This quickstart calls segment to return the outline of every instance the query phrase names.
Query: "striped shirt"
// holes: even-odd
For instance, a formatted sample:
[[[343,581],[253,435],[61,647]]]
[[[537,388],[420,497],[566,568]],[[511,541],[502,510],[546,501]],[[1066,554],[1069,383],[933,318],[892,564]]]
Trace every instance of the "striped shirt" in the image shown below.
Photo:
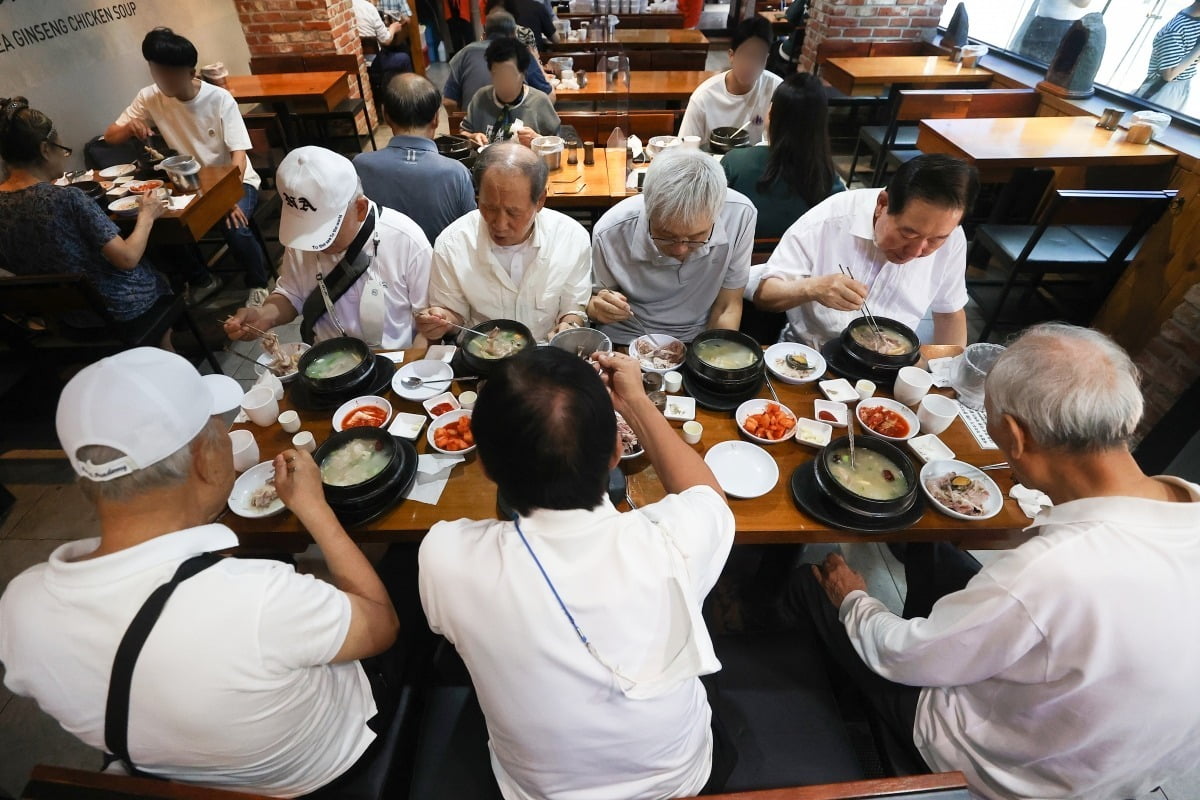
[[[1155,78],[1164,70],[1169,69],[1181,63],[1200,41],[1200,17],[1196,17],[1180,12],[1159,31],[1154,39],[1148,70],[1147,79]],[[1178,81],[1188,81],[1197,73],[1197,64],[1195,62],[1174,79]]]

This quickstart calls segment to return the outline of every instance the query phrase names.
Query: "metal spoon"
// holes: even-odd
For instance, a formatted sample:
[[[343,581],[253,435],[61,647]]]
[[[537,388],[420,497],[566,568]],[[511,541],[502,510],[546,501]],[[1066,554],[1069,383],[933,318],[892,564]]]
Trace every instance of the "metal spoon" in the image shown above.
[[[855,448],[854,425],[853,420],[849,420],[847,426],[847,430],[850,458],[850,467],[852,471],[855,469]]]
[[[425,384],[446,383],[454,381],[464,381],[479,380],[478,376],[472,376],[456,377],[432,379],[424,379],[417,376],[407,376],[401,380],[402,387],[410,390],[415,389]]]

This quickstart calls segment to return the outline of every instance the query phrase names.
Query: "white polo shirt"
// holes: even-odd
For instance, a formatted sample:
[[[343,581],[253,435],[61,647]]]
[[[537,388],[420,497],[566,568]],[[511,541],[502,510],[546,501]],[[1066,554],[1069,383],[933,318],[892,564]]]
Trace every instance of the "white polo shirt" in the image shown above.
[[[711,768],[711,714],[699,676],[720,670],[701,613],[701,604],[720,574],[733,542],[734,518],[726,503],[709,487],[695,487],[633,512],[619,513],[606,498],[594,510],[538,511],[521,519],[521,529],[580,628],[604,660],[625,675],[645,682],[633,687],[620,683],[581,643],[511,522],[460,520],[435,524],[420,546],[420,596],[431,627],[454,644],[469,670],[487,722],[493,770],[506,800],[632,800],[692,796],[706,784]]]
[[[349,336],[364,338],[360,311],[365,287],[372,276],[382,281],[385,300],[382,349],[399,349],[409,347],[414,337],[413,311],[426,307],[432,250],[423,231],[413,220],[401,213],[372,203],[378,214],[375,230],[379,237],[378,250],[370,240],[364,250],[375,255],[366,273],[334,303],[334,312]],[[327,277],[345,254],[295,250],[286,248],[274,292],[284,297],[300,313],[307,298],[317,288],[316,275],[320,271]],[[320,341],[341,335],[328,314],[323,314],[314,327],[314,339]]]
[[[1120,799],[1144,795],[1164,781],[1194,769],[1200,761],[1200,616],[1200,486],[1164,476],[1158,480],[1186,488],[1193,502],[1173,503],[1123,497],[1084,498],[1043,511],[1031,525],[1039,534],[975,576],[964,589],[940,599],[927,619],[902,620],[861,590],[850,593],[839,611],[854,646],[870,669],[892,681],[921,687],[913,738],[929,766],[936,771],[962,770],[974,791],[988,798],[1037,798]]]
[[[291,566],[273,560],[226,559],[177,586],[137,660],[132,680],[128,744],[133,763],[142,770],[174,780],[286,797],[308,793],[330,782],[355,763],[375,737],[365,723],[377,712],[368,680],[358,662],[329,664],[346,639],[352,613],[348,597],[332,585],[296,573]],[[0,659],[6,667],[5,685],[16,694],[31,697],[66,730],[96,749],[105,749],[104,726],[107,693],[115,651],[131,620],[153,590],[170,579],[181,562],[194,555],[237,546],[237,536],[224,525],[212,524],[170,533],[110,555],[81,560],[99,545],[98,538],[70,542],[54,550],[47,563],[36,565],[14,578],[0,599]]]
[[[447,226],[435,242],[429,288],[429,305],[448,309],[460,315],[469,327],[494,319],[513,319],[526,325],[538,340],[546,340],[561,316],[569,312],[584,313],[590,296],[591,282],[591,247],[589,234],[579,223],[562,213],[544,207],[535,215],[533,232],[528,240],[529,247],[510,251],[499,250],[493,243],[481,213],[475,209]],[[523,260],[510,270],[511,257],[519,257]]]
[[[715,127],[728,127],[739,128],[748,121],[749,143],[754,144],[762,141],[765,131],[767,114],[774,92],[782,82],[782,78],[765,69],[748,93],[741,95],[735,95],[729,92],[725,84],[726,72],[722,72],[703,81],[691,95],[681,124],[679,136],[696,135],[705,141]]]
[[[201,81],[197,96],[186,102],[164,95],[156,84],[139,90],[133,101],[117,119],[116,124],[123,126],[136,119],[156,128],[170,147],[179,153],[193,155],[202,166],[220,166],[232,163],[231,153],[235,151],[249,151],[253,146],[236,101],[227,90]],[[243,182],[258,190],[262,181],[247,158]]]
[[[745,297],[751,301],[763,280],[774,277],[790,280],[839,274],[839,263],[850,269],[856,279],[869,287],[868,304],[873,315],[894,319],[914,330],[929,311],[949,314],[964,309],[968,298],[965,279],[966,263],[966,238],[960,226],[954,230],[946,242],[932,254],[900,265],[891,262],[875,243],[873,216],[880,189],[860,189],[836,193],[803,215],[787,229],[767,263],[751,267]],[[862,315],[860,311],[839,312],[814,301],[789,309],[780,341],[800,342],[815,348],[838,336],[849,323]]]

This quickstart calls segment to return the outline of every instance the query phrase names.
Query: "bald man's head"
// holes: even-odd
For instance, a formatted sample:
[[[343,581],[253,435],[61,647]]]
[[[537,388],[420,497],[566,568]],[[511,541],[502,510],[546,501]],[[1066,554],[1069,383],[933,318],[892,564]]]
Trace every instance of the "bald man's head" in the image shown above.
[[[442,102],[442,95],[435,85],[423,76],[413,73],[403,73],[397,75],[390,80],[384,90],[383,99],[384,110],[394,134],[405,132],[414,133],[423,132],[428,128],[436,125],[438,111]]]

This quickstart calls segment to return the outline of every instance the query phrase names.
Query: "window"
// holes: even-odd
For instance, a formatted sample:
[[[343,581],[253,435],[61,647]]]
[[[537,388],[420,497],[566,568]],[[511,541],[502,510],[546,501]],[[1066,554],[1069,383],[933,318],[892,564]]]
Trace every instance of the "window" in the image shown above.
[[[970,37],[1044,66],[1052,57],[1063,34],[1074,20],[1094,13],[1103,25],[1106,41],[1096,83],[1143,99],[1145,103],[1200,120],[1200,80],[1195,79],[1200,55],[1200,0],[1013,0],[1004,3],[993,0],[963,0],[970,20]],[[951,0],[946,5],[941,24],[947,25],[958,3]]]

